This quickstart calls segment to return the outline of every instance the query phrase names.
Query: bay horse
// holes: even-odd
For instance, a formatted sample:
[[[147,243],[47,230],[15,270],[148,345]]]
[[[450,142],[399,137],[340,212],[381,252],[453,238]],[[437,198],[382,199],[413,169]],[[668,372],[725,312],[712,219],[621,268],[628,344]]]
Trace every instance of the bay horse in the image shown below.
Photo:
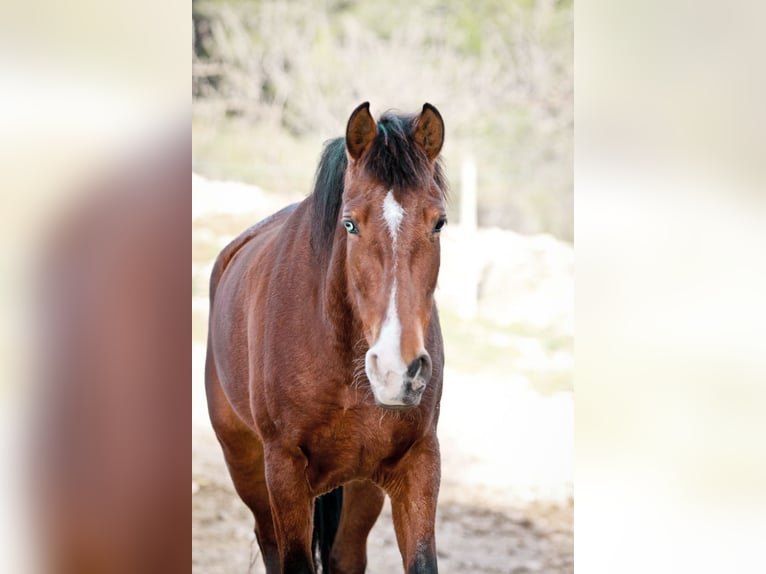
[[[385,113],[376,124],[365,101],[349,116],[345,136],[326,143],[317,169],[313,192],[303,201],[286,208],[248,229],[223,249],[212,268],[206,382],[209,414],[237,493],[254,514],[256,536],[267,573],[356,573],[365,571],[367,537],[381,511],[386,493],[390,497],[395,531],[406,573],[436,573],[435,518],[440,479],[440,452],[436,431],[441,396],[444,356],[441,329],[433,298],[440,264],[439,234],[446,221],[446,182],[439,157],[444,137],[444,122],[436,108],[426,103],[418,115]]]

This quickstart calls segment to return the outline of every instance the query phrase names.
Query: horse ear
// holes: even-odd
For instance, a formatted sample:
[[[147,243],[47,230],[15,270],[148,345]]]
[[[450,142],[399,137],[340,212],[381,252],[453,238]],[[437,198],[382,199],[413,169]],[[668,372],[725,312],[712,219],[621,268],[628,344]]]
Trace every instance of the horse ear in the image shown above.
[[[413,135],[414,140],[425,152],[429,160],[434,161],[439,153],[442,147],[444,139],[444,123],[440,114],[436,108],[429,103],[425,103],[420,115],[416,120]]]
[[[369,102],[364,102],[356,108],[349,118],[346,131],[346,147],[352,159],[358,160],[373,142],[377,134],[377,126],[369,111]]]

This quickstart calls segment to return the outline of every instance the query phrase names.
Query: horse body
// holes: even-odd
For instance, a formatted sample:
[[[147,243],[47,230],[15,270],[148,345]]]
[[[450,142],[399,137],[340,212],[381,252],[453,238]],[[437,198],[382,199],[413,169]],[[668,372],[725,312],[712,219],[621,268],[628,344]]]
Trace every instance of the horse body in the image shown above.
[[[381,509],[385,491],[391,498],[396,530],[405,568],[410,572],[436,572],[434,521],[440,474],[439,452],[436,431],[442,382],[443,352],[438,316],[431,295],[436,280],[427,244],[413,223],[398,240],[392,227],[393,245],[387,258],[381,245],[382,230],[373,238],[375,225],[391,224],[385,201],[377,201],[385,220],[364,219],[364,251],[343,225],[332,226],[324,254],[309,239],[316,235],[316,218],[321,197],[316,193],[247,230],[222,251],[213,269],[206,383],[210,415],[238,493],[256,516],[256,533],[268,572],[314,572],[312,534],[315,498],[344,485],[341,521],[323,553],[323,572],[363,572],[366,564],[366,537]],[[360,253],[378,253],[362,267],[366,274],[370,265],[383,271],[376,284],[355,280],[352,264]],[[356,163],[379,135],[376,129],[362,154],[347,152],[344,203],[353,204],[349,182]],[[400,195],[396,204],[402,213],[418,213],[432,204],[412,193]],[[383,310],[361,312],[355,296],[367,302],[386,299]],[[388,332],[401,333],[393,355],[380,342]],[[417,317],[408,322],[396,316],[398,331],[390,326],[391,308]],[[377,198],[368,181],[357,200]],[[346,146],[353,120],[368,121],[361,106],[349,122]],[[380,376],[382,381],[374,388],[370,380]],[[407,232],[415,239],[404,245]],[[410,285],[420,278],[424,286]],[[397,248],[403,252],[397,264]],[[438,273],[438,244],[435,265]]]

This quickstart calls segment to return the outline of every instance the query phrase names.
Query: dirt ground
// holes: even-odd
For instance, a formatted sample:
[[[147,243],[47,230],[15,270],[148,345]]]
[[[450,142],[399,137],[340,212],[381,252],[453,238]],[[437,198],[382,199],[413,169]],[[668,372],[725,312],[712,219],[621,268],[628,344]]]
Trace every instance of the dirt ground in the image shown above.
[[[441,573],[573,573],[573,504],[571,482],[571,394],[542,397],[524,386],[523,381],[474,381],[456,373],[447,373],[440,426],[443,462],[442,487],[437,516],[437,548]],[[253,532],[253,518],[233,490],[219,447],[206,420],[199,381],[195,382],[195,396],[192,482],[193,540],[193,574],[213,574],[237,572],[263,573],[263,567]],[[403,571],[387,503],[368,541],[369,573]]]

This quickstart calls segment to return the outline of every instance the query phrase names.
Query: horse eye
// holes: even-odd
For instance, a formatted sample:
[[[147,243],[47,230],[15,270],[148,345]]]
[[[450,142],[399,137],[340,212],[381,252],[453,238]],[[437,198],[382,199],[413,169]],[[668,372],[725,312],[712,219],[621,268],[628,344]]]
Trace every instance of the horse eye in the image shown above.
[[[446,223],[446,219],[442,218],[438,220],[433,229],[434,234],[435,233],[439,233],[442,229]]]
[[[345,220],[344,222],[344,226],[348,233],[354,234],[358,234],[359,230],[353,222],[349,220]]]

